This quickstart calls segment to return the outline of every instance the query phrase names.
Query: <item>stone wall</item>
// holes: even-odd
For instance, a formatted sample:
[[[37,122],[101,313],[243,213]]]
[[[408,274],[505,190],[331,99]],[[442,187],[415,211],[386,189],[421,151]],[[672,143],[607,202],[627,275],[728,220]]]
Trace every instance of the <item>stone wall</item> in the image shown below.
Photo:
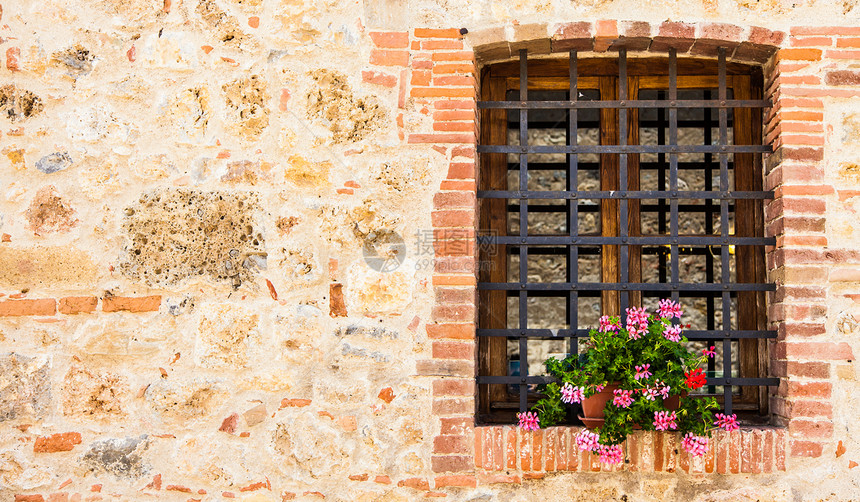
[[[854,219],[860,194],[860,72],[860,10],[851,2],[631,2],[366,0],[362,2],[287,0],[6,0],[0,7],[0,43],[5,52],[0,93],[0,371],[0,501],[167,500],[410,500],[427,497],[454,500],[849,500],[860,498],[860,422],[855,354],[860,345],[860,242]],[[768,317],[781,336],[771,347],[772,373],[783,381],[772,397],[773,425],[715,437],[713,456],[695,461],[678,454],[673,434],[637,434],[626,446],[630,464],[609,470],[570,449],[574,427],[524,434],[510,427],[474,426],[476,95],[480,65],[509,58],[521,47],[549,58],[554,51],[610,52],[629,43],[656,53],[672,45],[683,54],[711,57],[717,44],[729,47],[731,59],[763,65],[773,105],[766,133],[776,152],[767,159],[767,188],[776,190],[766,215],[778,245],[769,251],[769,270],[778,287]]]

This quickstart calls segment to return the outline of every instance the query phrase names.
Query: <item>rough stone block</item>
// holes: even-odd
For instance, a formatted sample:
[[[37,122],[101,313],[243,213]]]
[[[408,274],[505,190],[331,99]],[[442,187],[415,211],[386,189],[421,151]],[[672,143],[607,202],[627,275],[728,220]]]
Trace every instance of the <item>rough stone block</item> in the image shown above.
[[[48,412],[51,404],[51,391],[48,358],[43,356],[35,357],[30,357],[15,353],[0,354],[0,421],[13,420],[21,418],[41,418]]]

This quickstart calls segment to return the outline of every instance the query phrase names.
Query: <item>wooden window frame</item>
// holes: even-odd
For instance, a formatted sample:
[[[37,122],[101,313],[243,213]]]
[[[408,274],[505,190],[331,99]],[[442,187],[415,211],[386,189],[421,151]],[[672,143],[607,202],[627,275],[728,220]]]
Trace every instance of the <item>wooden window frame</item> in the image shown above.
[[[528,60],[527,90],[567,90],[571,88],[571,75],[575,75],[577,90],[598,90],[601,100],[619,100],[619,58],[578,58],[571,52],[575,65],[568,59],[544,59]],[[670,82],[668,58],[631,58],[625,60],[627,99],[636,100],[641,90],[668,89]],[[511,397],[505,384],[479,384],[476,416],[478,423],[512,423],[515,412],[523,408],[522,400]],[[482,73],[480,98],[484,101],[504,101],[509,90],[519,90],[522,77],[521,62],[514,61],[487,66]],[[699,59],[676,59],[676,89],[718,88],[720,81],[718,61]],[[724,87],[730,89],[737,100],[761,100],[763,80],[760,67],[724,62]],[[767,336],[738,339],[740,377],[768,379]],[[508,371],[507,337],[478,337],[478,376],[506,376]],[[737,291],[737,330],[767,330],[765,291]],[[767,283],[764,246],[737,246],[735,280],[739,283]],[[733,108],[732,145],[760,145],[762,140],[762,113],[752,108]],[[735,191],[763,191],[762,155],[758,153],[734,153]],[[735,199],[735,236],[763,237],[764,219],[761,199]],[[478,283],[507,282],[508,248],[501,245],[480,247]],[[498,319],[507,319],[507,291],[483,290],[479,288],[478,329],[509,328],[498,324]],[[479,190],[507,190],[507,153],[480,153]],[[765,386],[743,385],[738,396],[732,398],[733,409],[751,420],[764,418],[768,411],[768,393]],[[479,199],[479,232],[507,235],[507,200],[500,198]],[[506,145],[508,132],[506,109],[481,109],[480,145]],[[600,153],[600,190],[620,190],[619,154]],[[600,145],[618,145],[620,124],[618,108],[600,108]],[[600,202],[600,231],[602,236],[619,236],[619,200],[603,198]],[[620,282],[619,245],[602,245],[601,250],[601,282]],[[621,292],[603,290],[600,295],[603,313],[620,314],[622,310]],[[626,109],[627,145],[639,145],[638,108]],[[641,246],[630,245],[628,282],[641,282]],[[627,155],[627,190],[639,190],[639,154],[631,153]],[[639,200],[627,201],[629,236],[639,235]],[[630,305],[641,304],[641,293],[632,290],[628,295]]]

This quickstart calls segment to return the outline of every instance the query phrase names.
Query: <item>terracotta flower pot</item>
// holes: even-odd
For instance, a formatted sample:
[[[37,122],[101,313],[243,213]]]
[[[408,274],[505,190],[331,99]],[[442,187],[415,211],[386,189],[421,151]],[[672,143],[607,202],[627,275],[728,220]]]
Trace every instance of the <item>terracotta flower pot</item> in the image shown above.
[[[602,391],[582,400],[583,416],[578,417],[586,427],[592,429],[600,427],[605,423],[604,410],[607,403],[614,398],[613,392],[619,388],[617,382],[606,386]],[[678,411],[680,404],[680,396],[673,395],[663,400],[663,404],[668,411]],[[634,429],[641,429],[637,424]],[[688,395],[684,391],[683,396]]]

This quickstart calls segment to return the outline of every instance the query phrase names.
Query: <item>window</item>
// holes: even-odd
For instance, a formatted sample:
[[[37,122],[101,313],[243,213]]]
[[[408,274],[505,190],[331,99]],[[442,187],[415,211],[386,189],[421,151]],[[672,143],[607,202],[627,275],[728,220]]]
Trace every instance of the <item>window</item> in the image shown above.
[[[683,304],[690,343],[717,347],[718,355],[707,367],[708,383],[701,391],[716,396],[727,410],[753,418],[767,414],[767,385],[777,385],[779,380],[767,377],[767,339],[777,335],[766,327],[765,292],[775,288],[766,282],[764,245],[775,245],[775,239],[764,237],[763,200],[774,196],[763,190],[762,153],[771,150],[762,144],[762,81],[760,68],[726,62],[723,49],[718,60],[678,59],[673,51],[667,58],[629,58],[623,49],[617,59],[595,58],[539,59],[529,61],[523,49],[518,60],[489,66],[482,74],[479,200],[478,422],[510,423],[537,398],[545,358],[578,353],[578,339],[586,336],[602,313],[622,314],[628,306],[654,307],[659,298],[671,297]]]

